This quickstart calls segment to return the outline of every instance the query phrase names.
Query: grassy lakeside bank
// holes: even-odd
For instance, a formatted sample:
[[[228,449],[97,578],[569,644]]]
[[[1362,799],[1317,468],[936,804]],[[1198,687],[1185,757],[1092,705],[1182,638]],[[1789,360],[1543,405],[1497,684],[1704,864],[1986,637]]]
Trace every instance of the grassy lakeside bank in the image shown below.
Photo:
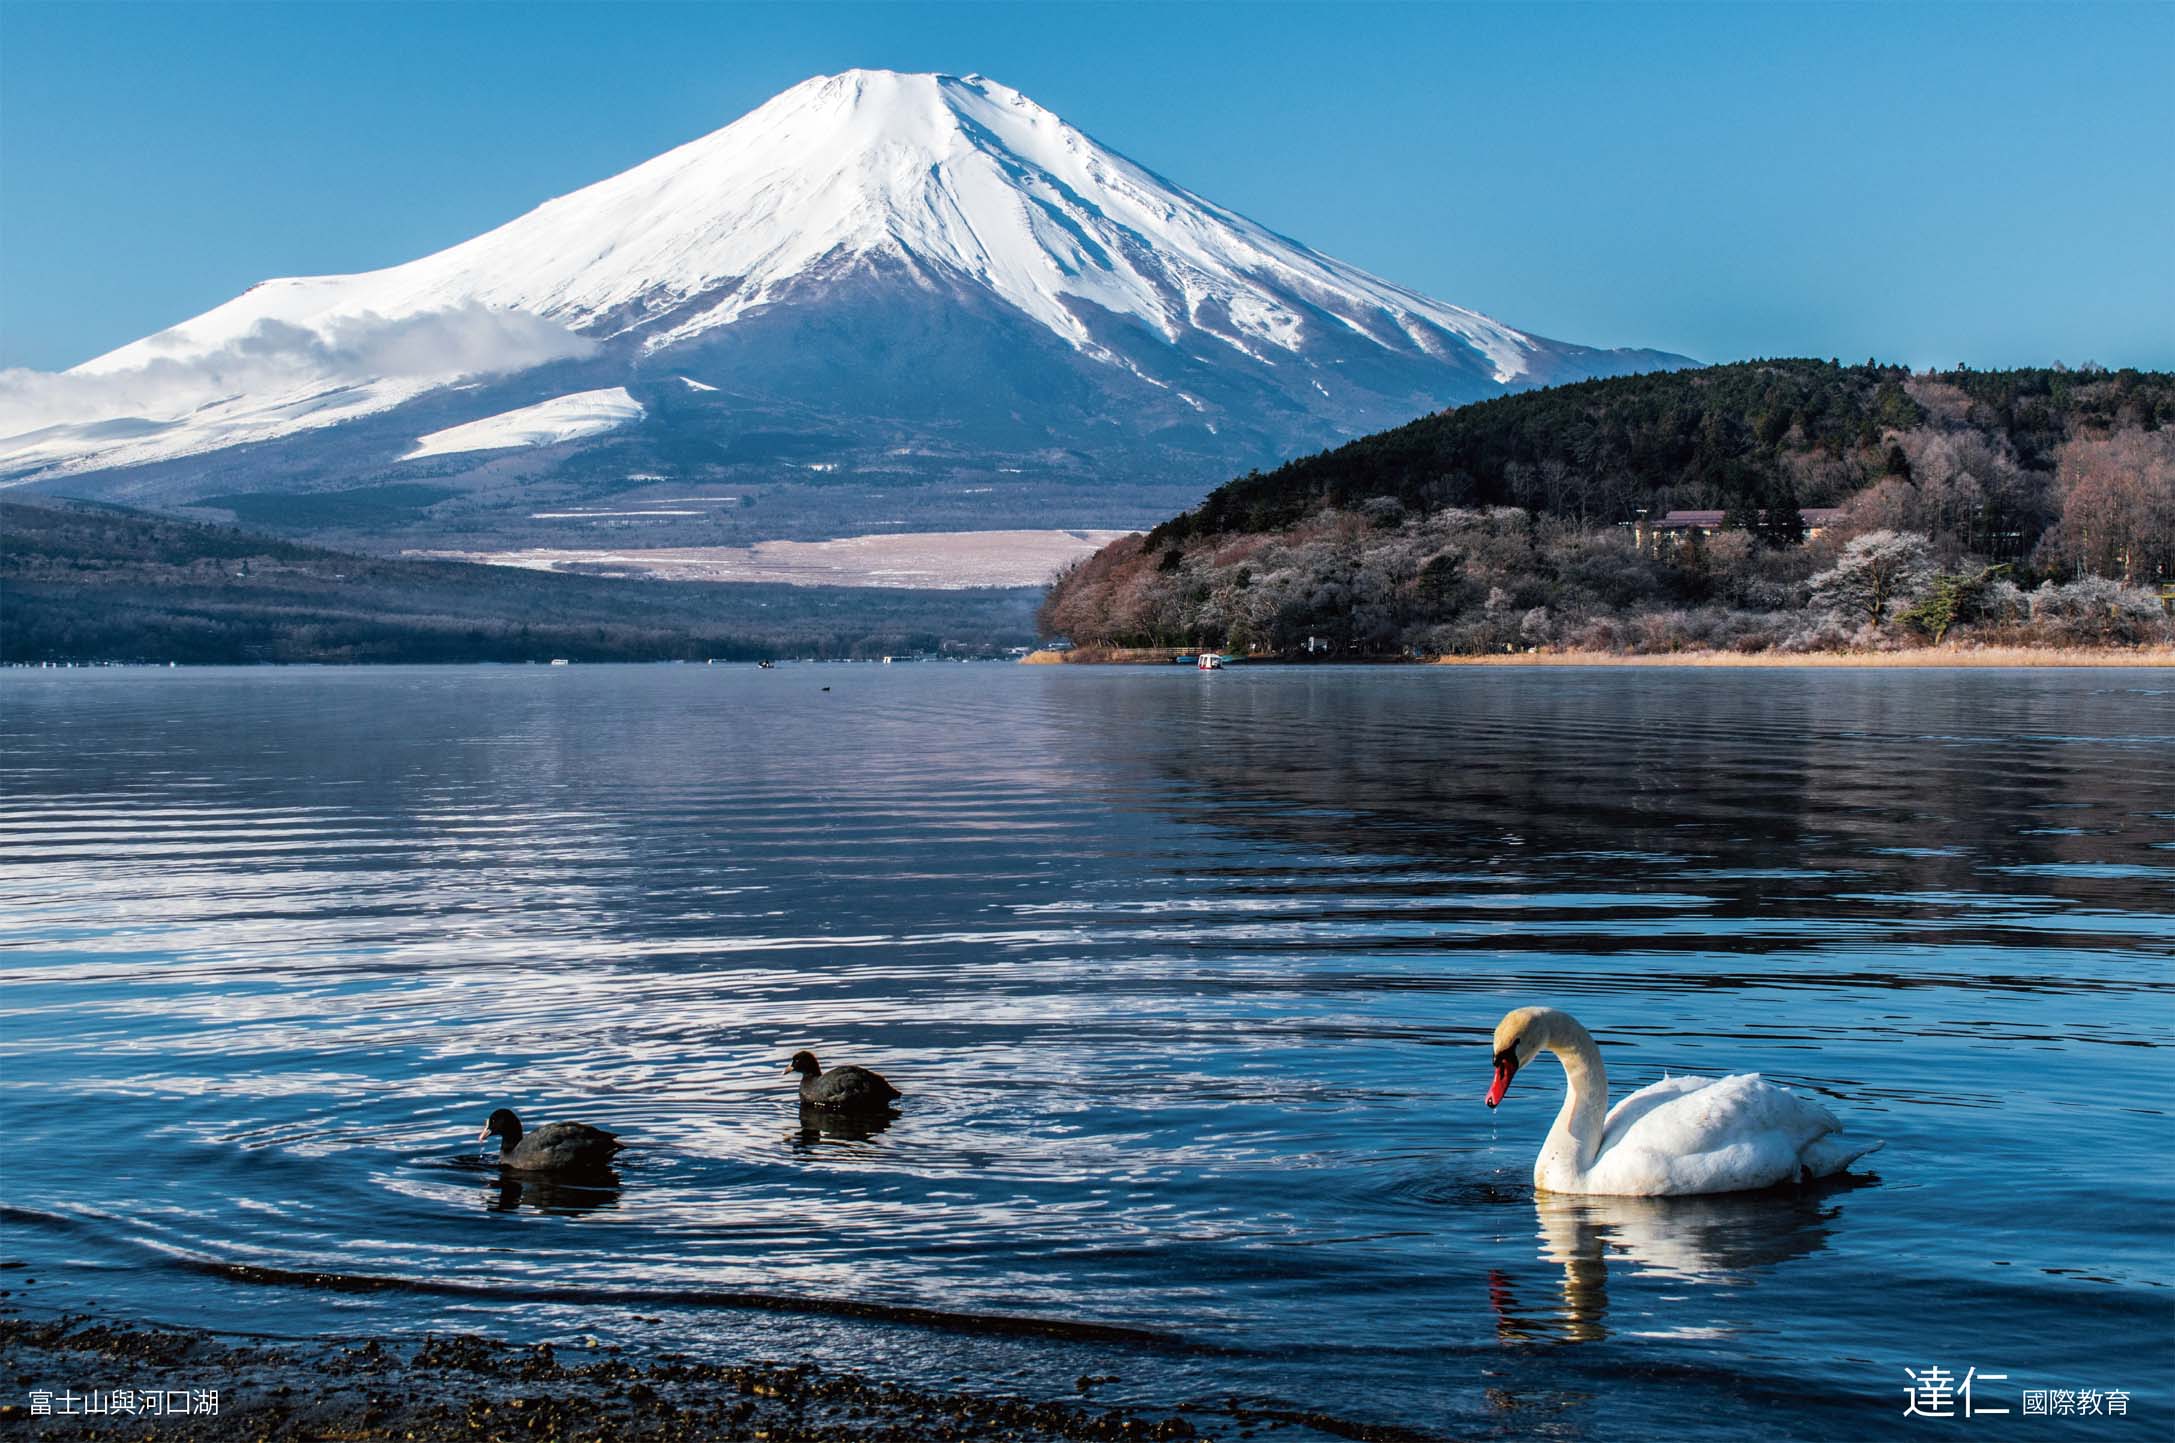
[[[2175,646],[2049,647],[1987,645],[1928,647],[1891,651],[1858,651],[1793,653],[1696,650],[1662,653],[1624,653],[1589,650],[1538,651],[1412,659],[1418,664],[1460,666],[1758,667],[1773,668],[1840,667],[1877,668],[2138,668],[2175,667]],[[1069,652],[1037,651],[1024,658],[1026,664],[1170,665],[1181,651],[1170,648],[1080,647]],[[1396,664],[1399,658],[1373,658],[1326,664]],[[1276,662],[1282,657],[1234,657],[1233,664]]]
[[[2016,668],[2175,667],[2175,646],[2095,647],[1976,646],[1972,647],[1931,647],[1894,651],[1785,653],[1775,652],[1742,653],[1712,650],[1641,654],[1572,650],[1436,658],[1430,664],[1480,666],[1758,667],[1773,668]]]
[[[1170,665],[1178,656],[1194,654],[1190,648],[1085,646],[1063,651],[1043,649],[1032,652],[1022,660],[1024,664]]]

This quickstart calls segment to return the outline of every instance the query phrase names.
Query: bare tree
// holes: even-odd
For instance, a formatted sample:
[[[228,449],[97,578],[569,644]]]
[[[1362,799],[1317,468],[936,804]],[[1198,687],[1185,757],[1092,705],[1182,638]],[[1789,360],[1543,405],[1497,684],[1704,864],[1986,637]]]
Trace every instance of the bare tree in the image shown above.
[[[2071,440],[2058,452],[2059,521],[2045,544],[2052,557],[2078,574],[2094,573],[2133,583],[2175,576],[2175,435],[2159,430]]]

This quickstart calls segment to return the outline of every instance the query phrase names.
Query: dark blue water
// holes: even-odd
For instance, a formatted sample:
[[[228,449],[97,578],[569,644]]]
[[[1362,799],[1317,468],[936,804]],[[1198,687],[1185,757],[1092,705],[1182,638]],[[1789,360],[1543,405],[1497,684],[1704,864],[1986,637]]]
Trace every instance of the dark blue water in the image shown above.
[[[9,674],[0,855],[5,1228],[7,1304],[291,1335],[463,1327],[523,1338],[593,1336],[731,1358],[796,1358],[1061,1397],[1081,1374],[1119,1374],[1096,1397],[1166,1404],[1240,1399],[1457,1437],[1907,1437],[1980,1426],[2010,1436],[2162,1436],[2175,1403],[2175,1006],[2175,678],[2164,672],[1238,670],[806,666]],[[1495,1019],[1526,1002],[1568,1008],[1599,1036],[1618,1094],[1672,1072],[1756,1071],[1817,1096],[1886,1147],[1856,1186],[1675,1202],[1536,1199],[1529,1170],[1561,1092],[1552,1064],[1524,1073],[1498,1115],[1482,1107]],[[503,1188],[474,1162],[474,1131],[495,1105],[616,1126],[635,1143],[612,1192]],[[871,1137],[804,1135],[781,1064],[796,1047],[880,1067],[910,1094],[902,1119]],[[1908,1368],[2008,1374],[1979,1398],[2012,1414],[1966,1424],[1904,1419]],[[2024,1420],[2023,1389],[2127,1390],[2126,1418]],[[399,1284],[376,1292],[307,1285],[300,1271]],[[826,1311],[841,1300],[929,1311],[892,1319]],[[1138,1329],[1140,1337],[1066,1337],[1080,1323]]]

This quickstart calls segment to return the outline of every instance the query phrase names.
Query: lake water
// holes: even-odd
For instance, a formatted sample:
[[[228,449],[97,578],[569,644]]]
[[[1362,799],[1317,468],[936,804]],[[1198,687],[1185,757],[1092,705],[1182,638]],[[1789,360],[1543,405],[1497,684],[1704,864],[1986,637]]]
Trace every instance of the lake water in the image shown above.
[[[6,1304],[287,1335],[464,1327],[521,1339],[595,1337],[729,1358],[817,1358],[905,1379],[1066,1396],[1089,1374],[1098,1400],[1307,1411],[1454,1438],[2166,1437],[2175,1400],[2175,1053],[2175,676],[2165,672],[1141,669],[810,666],[15,673],[2,679],[6,808],[0,827],[5,1212]],[[1493,1022],[1526,1002],[1567,1007],[1599,1036],[1617,1094],[1671,1072],[1755,1071],[1815,1096],[1886,1147],[1854,1186],[1699,1200],[1536,1199],[1530,1166],[1562,1091],[1552,1062],[1522,1073],[1499,1114],[1483,1108]],[[618,1127],[632,1142],[616,1192],[506,1190],[476,1161],[475,1130],[495,1104]],[[873,1136],[804,1135],[782,1062],[796,1047],[879,1067],[909,1094],[902,1118]],[[2008,1375],[1976,1396],[2010,1416],[1946,1424],[1905,1417],[1909,1369]],[[2022,1390],[2126,1390],[2127,1417],[2023,1419]]]

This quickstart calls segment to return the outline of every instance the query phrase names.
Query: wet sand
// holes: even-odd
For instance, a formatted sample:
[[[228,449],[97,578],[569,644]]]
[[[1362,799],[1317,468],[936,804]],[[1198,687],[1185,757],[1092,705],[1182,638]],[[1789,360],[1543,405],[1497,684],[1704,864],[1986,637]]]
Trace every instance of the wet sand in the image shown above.
[[[757,1443],[1171,1443],[1199,1439],[1355,1440],[1359,1443],[1441,1443],[1432,1433],[1226,1399],[1147,1409],[1097,1407],[1093,1394],[1118,1376],[1092,1373],[1076,1379],[1077,1401],[919,1388],[805,1362],[707,1363],[662,1350],[637,1356],[617,1345],[517,1345],[463,1333],[388,1342],[376,1338],[268,1339],[68,1317],[51,1320],[0,1317],[0,1432],[37,1439],[282,1443],[286,1440],[398,1440],[402,1443],[500,1443],[736,1440]],[[114,1389],[162,1390],[160,1411],[114,1412]],[[191,1391],[192,1412],[166,1415],[163,1390]],[[208,1412],[194,1390],[216,1390],[216,1412]],[[84,1399],[95,1392],[106,1412],[86,1415]]]

